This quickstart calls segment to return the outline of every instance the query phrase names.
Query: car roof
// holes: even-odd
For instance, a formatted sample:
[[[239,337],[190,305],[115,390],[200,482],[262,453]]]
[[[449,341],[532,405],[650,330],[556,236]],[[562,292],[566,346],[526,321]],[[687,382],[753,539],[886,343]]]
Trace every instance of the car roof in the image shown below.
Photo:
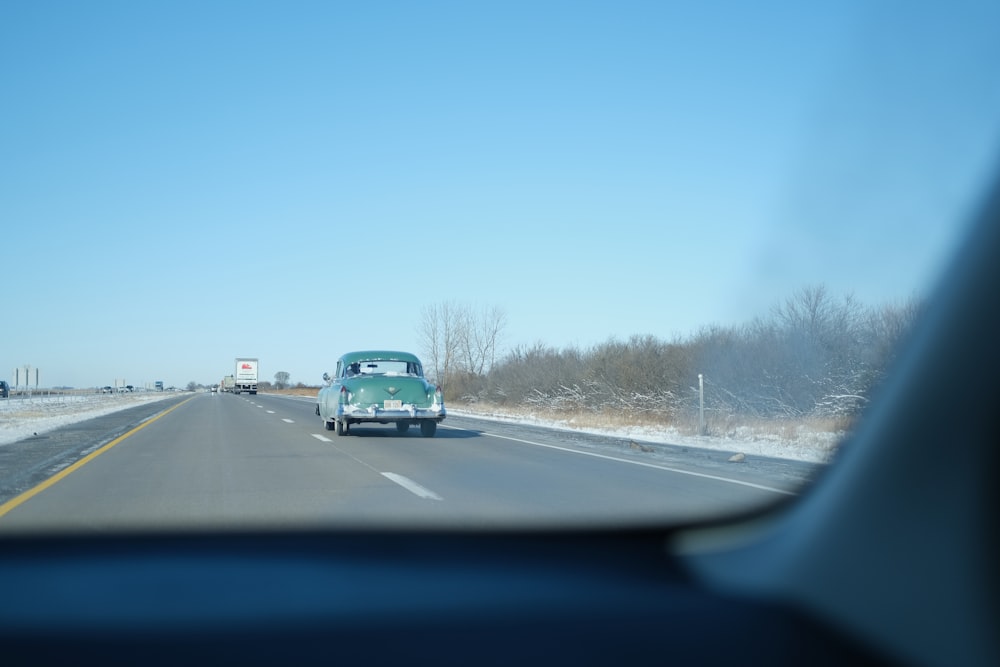
[[[370,350],[366,351],[356,351],[347,353],[341,356],[340,360],[346,363],[352,363],[360,361],[377,361],[386,360],[403,361],[420,363],[420,360],[413,354],[408,352],[385,350]]]

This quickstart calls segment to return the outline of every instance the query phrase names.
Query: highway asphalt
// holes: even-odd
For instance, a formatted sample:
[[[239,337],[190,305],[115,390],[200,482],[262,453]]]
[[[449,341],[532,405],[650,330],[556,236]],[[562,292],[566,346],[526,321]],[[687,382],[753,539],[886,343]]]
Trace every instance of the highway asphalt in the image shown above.
[[[780,460],[750,458],[739,464],[730,463],[726,452],[640,443],[614,438],[450,415],[432,438],[423,438],[415,427],[401,437],[393,425],[354,425],[345,437],[323,429],[312,399],[259,394],[184,394],[176,400],[132,408],[0,448],[0,531],[64,530],[285,528],[330,526],[444,528],[581,526],[684,522],[724,513],[739,512],[787,498],[820,469],[816,466]]]

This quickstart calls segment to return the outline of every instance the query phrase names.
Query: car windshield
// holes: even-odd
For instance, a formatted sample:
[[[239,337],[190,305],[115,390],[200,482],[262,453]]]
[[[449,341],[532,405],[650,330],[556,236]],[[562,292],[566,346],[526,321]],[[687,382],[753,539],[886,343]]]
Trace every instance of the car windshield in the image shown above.
[[[58,3],[43,1],[0,5],[0,218],[3,222],[5,330],[0,352],[0,531],[211,526],[669,525],[745,512],[807,493],[867,412],[995,176],[1000,135],[1000,2],[534,2]],[[341,384],[351,373],[381,378]]]

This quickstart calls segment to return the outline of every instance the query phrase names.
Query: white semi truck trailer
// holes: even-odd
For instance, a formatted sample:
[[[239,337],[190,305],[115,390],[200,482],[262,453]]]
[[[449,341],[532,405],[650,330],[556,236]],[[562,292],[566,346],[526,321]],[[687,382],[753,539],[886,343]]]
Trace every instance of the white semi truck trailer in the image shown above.
[[[233,393],[238,394],[245,392],[253,395],[257,394],[258,384],[258,358],[235,358],[235,367]]]

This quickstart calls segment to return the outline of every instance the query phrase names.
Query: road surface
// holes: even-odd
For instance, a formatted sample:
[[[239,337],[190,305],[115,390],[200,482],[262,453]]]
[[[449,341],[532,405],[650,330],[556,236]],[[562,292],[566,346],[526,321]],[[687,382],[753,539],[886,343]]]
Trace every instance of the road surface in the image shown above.
[[[749,460],[740,464],[727,463],[728,453],[689,448],[645,445],[625,440],[449,415],[432,438],[423,438],[415,427],[401,437],[393,425],[354,425],[346,437],[324,430],[311,399],[258,394],[254,396],[206,393],[182,396],[172,403],[143,406],[0,449],[0,531],[71,529],[363,526],[457,527],[584,525],[684,521],[741,510],[787,498],[817,467],[780,460]]]

